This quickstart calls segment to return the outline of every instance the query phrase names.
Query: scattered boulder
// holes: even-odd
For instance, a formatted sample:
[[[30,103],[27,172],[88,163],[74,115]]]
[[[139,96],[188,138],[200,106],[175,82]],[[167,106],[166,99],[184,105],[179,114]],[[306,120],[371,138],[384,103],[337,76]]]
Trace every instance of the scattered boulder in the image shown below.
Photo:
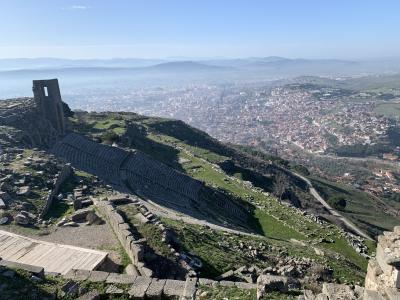
[[[28,225],[30,222],[29,218],[25,215],[20,213],[21,214],[16,215],[14,218],[15,223],[19,225]]]
[[[87,207],[91,205],[93,205],[93,200],[89,199],[85,200],[82,200],[81,203],[82,207]]]
[[[71,220],[75,222],[85,222],[88,214],[94,210],[91,209],[80,209],[71,215]]]
[[[2,216],[4,217],[0,217],[0,225],[3,225],[8,223],[9,222],[9,218],[6,216]]]
[[[6,207],[6,205],[4,201],[0,198],[0,209],[5,209]]]
[[[86,216],[86,220],[89,225],[99,225],[103,223],[103,221],[94,211],[90,211]]]
[[[28,211],[32,209],[33,207],[33,205],[32,204],[27,202],[23,202],[21,205],[21,209],[24,211]]]
[[[124,195],[118,194],[120,195],[114,195],[107,197],[109,202],[116,205],[130,203],[132,201],[129,197],[129,195]]]
[[[55,225],[58,227],[65,225],[68,221],[69,220],[65,217],[64,217]]]
[[[71,221],[69,222],[67,222],[62,225],[64,227],[79,227],[79,224],[75,222]]]
[[[31,190],[29,186],[22,186],[22,188],[21,186],[17,192],[17,195],[22,196],[26,196],[30,194]]]
[[[257,280],[257,299],[267,299],[266,296],[268,292],[273,291],[278,291],[283,293],[288,292],[288,278],[283,276],[278,276],[272,275],[266,274],[268,275],[260,275]]]
[[[81,199],[75,199],[73,202],[74,211],[75,210],[77,211],[82,208],[82,203]]]
[[[322,292],[329,297],[326,299],[332,299],[330,298],[336,297],[340,299],[357,299],[356,295],[354,291],[350,286],[343,284],[328,283],[324,283],[323,285]]]

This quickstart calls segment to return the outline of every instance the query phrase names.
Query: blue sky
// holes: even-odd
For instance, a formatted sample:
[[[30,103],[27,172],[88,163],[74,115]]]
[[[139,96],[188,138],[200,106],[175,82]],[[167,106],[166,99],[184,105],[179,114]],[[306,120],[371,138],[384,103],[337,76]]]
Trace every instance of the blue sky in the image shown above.
[[[315,58],[363,58],[400,56],[400,1],[380,0],[373,1],[367,0],[275,0],[134,0],[0,0],[0,58],[17,57],[53,57],[86,58],[136,57],[153,58],[180,57],[200,58],[205,57],[223,57],[276,56]]]

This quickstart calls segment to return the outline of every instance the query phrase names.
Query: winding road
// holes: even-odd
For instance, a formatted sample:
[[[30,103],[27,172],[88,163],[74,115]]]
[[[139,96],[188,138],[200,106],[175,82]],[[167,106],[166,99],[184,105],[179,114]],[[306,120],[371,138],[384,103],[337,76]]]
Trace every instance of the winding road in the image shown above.
[[[346,225],[347,227],[360,236],[365,238],[369,240],[373,240],[373,239],[361,230],[354,224],[337,211],[330,206],[320,195],[317,191],[312,184],[310,180],[302,175],[292,171],[287,170],[287,171],[306,182],[309,188],[310,194],[318,201],[328,210],[330,214],[336,217]]]

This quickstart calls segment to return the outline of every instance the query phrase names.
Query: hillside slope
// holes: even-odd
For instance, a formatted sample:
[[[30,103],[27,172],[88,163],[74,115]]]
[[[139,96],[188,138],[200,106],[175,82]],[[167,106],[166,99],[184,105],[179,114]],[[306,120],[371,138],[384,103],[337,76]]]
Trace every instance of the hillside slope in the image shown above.
[[[356,251],[368,253],[374,246],[370,242],[363,245],[338,227],[321,220],[311,213],[307,213],[304,209],[325,210],[308,196],[307,185],[288,171],[289,163],[276,157],[253,153],[249,150],[222,144],[206,134],[179,121],[147,117],[131,113],[80,113],[71,120],[72,129],[100,142],[108,144],[114,143],[126,149],[137,149],[177,170],[203,182],[212,191],[218,191],[228,201],[234,201],[254,207],[249,218],[248,227],[255,235],[251,237],[238,236],[227,232],[217,239],[215,230],[210,236],[201,225],[189,224],[167,216],[163,219],[175,232],[182,248],[187,251],[196,253],[205,263],[202,274],[213,277],[231,269],[239,268],[241,264],[254,265],[265,268],[278,258],[309,259],[332,270],[335,280],[346,282],[361,280],[366,269],[367,259]],[[242,244],[257,245],[268,244],[269,259],[257,255],[250,260],[247,251],[238,251]],[[284,202],[272,195],[279,189],[276,181],[279,176],[287,182],[280,198],[288,200]],[[227,222],[221,224],[228,228],[236,225]],[[215,215],[224,215],[225,211],[215,211]],[[213,194],[208,194],[208,201],[212,201]],[[263,249],[253,245],[257,249]]]

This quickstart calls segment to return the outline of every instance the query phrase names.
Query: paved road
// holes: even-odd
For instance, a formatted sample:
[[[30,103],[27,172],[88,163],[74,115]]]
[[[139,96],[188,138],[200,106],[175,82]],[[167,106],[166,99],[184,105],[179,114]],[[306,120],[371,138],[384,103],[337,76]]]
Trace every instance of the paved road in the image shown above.
[[[354,224],[351,222],[341,214],[334,209],[324,200],[313,186],[310,180],[303,176],[295,172],[291,171],[288,171],[290,172],[294,175],[305,181],[308,185],[309,186],[310,194],[324,206],[330,213],[331,214],[336,217],[340,220],[349,228],[359,235],[369,240],[373,240],[373,239],[361,230]]]

